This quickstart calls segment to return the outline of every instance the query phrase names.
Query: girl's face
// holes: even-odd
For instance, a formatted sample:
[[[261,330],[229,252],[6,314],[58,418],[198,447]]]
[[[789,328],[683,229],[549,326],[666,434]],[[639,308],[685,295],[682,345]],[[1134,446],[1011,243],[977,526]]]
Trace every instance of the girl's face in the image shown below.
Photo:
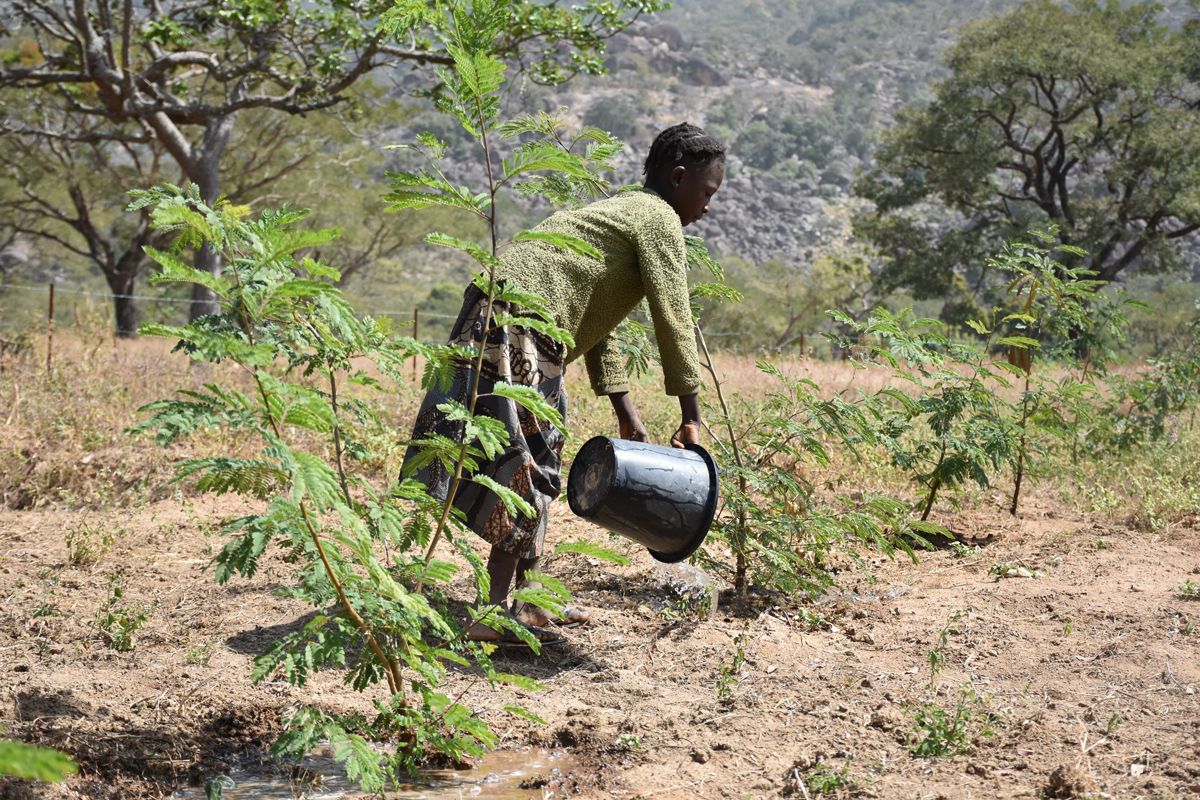
[[[671,171],[667,189],[664,197],[679,215],[682,225],[686,226],[697,221],[707,213],[709,201],[720,187],[724,176],[724,160],[718,160],[699,167],[691,167],[677,166]]]

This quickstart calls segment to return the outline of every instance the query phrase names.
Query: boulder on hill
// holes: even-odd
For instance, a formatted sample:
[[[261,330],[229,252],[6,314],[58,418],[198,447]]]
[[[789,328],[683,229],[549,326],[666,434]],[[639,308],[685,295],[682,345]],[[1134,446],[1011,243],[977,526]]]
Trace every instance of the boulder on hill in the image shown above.
[[[640,34],[651,41],[664,42],[670,50],[679,51],[687,49],[686,42],[682,33],[677,27],[670,23],[662,22],[651,26]]]

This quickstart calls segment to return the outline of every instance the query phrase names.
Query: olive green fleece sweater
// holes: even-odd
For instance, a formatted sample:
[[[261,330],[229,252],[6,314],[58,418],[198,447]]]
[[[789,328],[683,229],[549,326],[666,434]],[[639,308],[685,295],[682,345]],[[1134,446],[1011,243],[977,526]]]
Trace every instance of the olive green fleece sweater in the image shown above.
[[[572,235],[596,247],[605,256],[602,262],[535,240],[515,244],[503,252],[498,277],[545,298],[557,317],[557,323],[571,333],[576,345],[566,354],[568,363],[583,355],[591,383],[598,396],[628,390],[625,366],[613,332],[644,296],[648,303],[662,361],[666,394],[685,395],[698,391],[701,381],[688,292],[685,242],[681,222],[673,208],[656,193],[646,190],[623,193],[580,208],[556,213],[537,226],[539,230]]]

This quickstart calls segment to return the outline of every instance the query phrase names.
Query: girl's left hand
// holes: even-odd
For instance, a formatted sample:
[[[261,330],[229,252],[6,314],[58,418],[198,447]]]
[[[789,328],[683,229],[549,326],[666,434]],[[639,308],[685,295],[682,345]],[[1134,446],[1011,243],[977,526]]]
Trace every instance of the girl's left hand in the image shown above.
[[[681,449],[685,448],[689,444],[699,444],[699,423],[683,423],[671,438],[670,443],[673,447]]]

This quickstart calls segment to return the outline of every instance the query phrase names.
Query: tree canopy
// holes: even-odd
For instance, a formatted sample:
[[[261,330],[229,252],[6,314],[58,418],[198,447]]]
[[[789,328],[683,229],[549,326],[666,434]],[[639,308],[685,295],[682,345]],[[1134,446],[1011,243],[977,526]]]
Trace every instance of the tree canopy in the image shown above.
[[[954,308],[968,307],[991,286],[983,255],[1004,239],[1036,225],[1054,224],[1062,243],[1087,249],[1084,266],[1108,282],[1129,268],[1166,269],[1177,263],[1179,242],[1200,229],[1200,60],[1195,19],[1175,31],[1158,22],[1159,6],[1083,0],[1065,6],[1046,0],[1029,0],[1010,13],[969,27],[947,56],[950,76],[934,86],[932,103],[907,106],[881,140],[876,168],[857,181],[857,192],[875,202],[875,210],[858,218],[855,230],[878,246],[885,259],[878,276],[883,291],[910,286],[918,297],[946,296]]]
[[[48,110],[43,114],[6,114],[1,133],[41,142],[105,144],[96,150],[123,159],[110,145],[159,148],[211,204],[223,193],[222,167],[239,114],[253,110],[305,114],[342,104],[360,78],[387,67],[451,64],[443,39],[446,16],[433,0],[307,0],[301,3],[254,0],[155,0],[140,2],[105,0],[0,0],[0,36],[7,40],[0,62],[0,87],[7,101],[23,96]],[[660,9],[663,0],[592,0],[571,8],[528,0],[508,0],[505,33],[488,46],[501,57],[521,64],[534,81],[557,83],[578,73],[601,73],[603,42],[642,14]],[[211,296],[201,288],[194,297],[193,316],[213,309]],[[214,254],[207,247],[197,256],[197,266],[212,272],[220,270]],[[432,74],[423,89],[437,92]]]

